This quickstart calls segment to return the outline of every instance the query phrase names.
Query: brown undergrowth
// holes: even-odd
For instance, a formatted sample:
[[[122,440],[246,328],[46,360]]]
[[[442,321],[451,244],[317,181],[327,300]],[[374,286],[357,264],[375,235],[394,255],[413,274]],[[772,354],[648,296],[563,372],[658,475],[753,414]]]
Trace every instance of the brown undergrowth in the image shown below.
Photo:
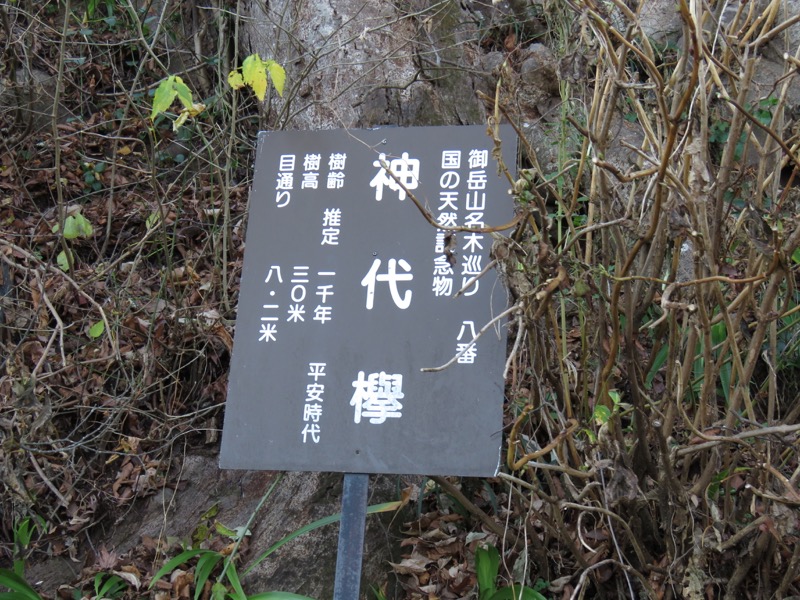
[[[0,422],[3,501],[0,510],[0,537],[6,557],[16,553],[14,527],[27,515],[39,515],[45,522],[29,551],[78,557],[86,532],[103,519],[123,515],[135,498],[153,494],[171,481],[170,447],[181,439],[199,447],[216,443],[226,391],[234,305],[243,248],[242,218],[247,204],[246,168],[251,147],[238,128],[257,129],[258,113],[246,98],[237,110],[219,72],[237,56],[210,34],[193,46],[191,23],[206,20],[220,27],[234,25],[217,10],[167,3],[149,12],[130,3],[18,2],[0,6],[4,32],[0,190],[0,281],[2,365],[0,369]],[[209,106],[208,112],[175,133],[168,118],[149,119],[152,92],[166,71],[165,62],[188,59],[188,51],[164,48],[163,39],[215,57],[221,49],[226,60],[193,68],[183,78]],[[215,117],[233,125],[220,135]]]
[[[573,42],[561,50],[590,57],[587,82],[560,82],[563,100],[558,172],[544,172],[530,143],[523,145],[523,159],[530,161],[514,187],[523,219],[511,236],[496,241],[494,252],[518,310],[512,322],[507,388],[509,430],[505,471],[498,482],[507,528],[493,534],[504,545],[510,568],[520,559],[559,597],[738,598],[783,597],[798,593],[798,443],[800,400],[798,395],[797,276],[800,260],[798,141],[791,113],[797,99],[797,56],[785,55],[771,80],[765,56],[796,19],[772,1],[751,12],[741,8],[723,24],[706,5],[680,2],[681,43],[659,49],[643,34],[636,9],[617,1],[601,8],[590,2],[558,6]],[[517,123],[532,116],[514,112],[514,90],[499,84],[495,107]]]

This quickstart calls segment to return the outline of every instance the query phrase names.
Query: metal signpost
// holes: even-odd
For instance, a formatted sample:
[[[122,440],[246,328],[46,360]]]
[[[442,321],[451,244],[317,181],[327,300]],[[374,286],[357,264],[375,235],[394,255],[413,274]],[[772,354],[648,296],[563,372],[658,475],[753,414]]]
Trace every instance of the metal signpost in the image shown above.
[[[495,475],[500,459],[505,329],[502,323],[475,339],[483,326],[507,307],[506,293],[492,269],[484,273],[493,239],[489,233],[439,230],[427,222],[409,195],[423,204],[439,225],[480,228],[510,222],[513,212],[506,179],[499,176],[492,155],[493,144],[483,126],[261,133],[258,146],[220,460],[221,468],[243,469],[328,471],[365,474],[345,476],[335,598],[358,598],[363,541],[368,473],[481,476]],[[516,139],[510,126],[501,127],[504,163],[513,168],[516,158]],[[457,356],[451,367],[437,372],[423,372]]]

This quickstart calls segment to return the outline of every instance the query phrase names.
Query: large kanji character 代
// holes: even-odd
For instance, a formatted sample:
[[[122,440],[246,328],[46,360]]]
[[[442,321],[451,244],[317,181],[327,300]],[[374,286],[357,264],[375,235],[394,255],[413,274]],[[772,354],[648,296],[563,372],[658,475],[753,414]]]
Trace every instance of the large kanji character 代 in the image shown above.
[[[411,281],[413,277],[409,263],[403,259],[389,259],[386,274],[378,274],[378,270],[381,264],[381,260],[376,258],[367,274],[361,281],[361,285],[367,288],[366,310],[373,310],[374,304],[375,286],[376,282],[388,282],[392,299],[398,308],[402,309],[406,309],[410,306],[412,295],[412,290],[407,290],[401,298],[397,285],[399,281]],[[397,273],[397,268],[398,264],[406,273]]]

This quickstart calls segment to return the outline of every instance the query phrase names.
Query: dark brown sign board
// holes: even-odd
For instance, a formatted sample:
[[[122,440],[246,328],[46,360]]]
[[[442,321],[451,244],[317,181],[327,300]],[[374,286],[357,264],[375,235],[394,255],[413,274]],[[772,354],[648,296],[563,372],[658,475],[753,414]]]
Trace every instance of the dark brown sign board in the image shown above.
[[[457,298],[452,297],[487,266],[493,239],[491,233],[441,231],[429,224],[407,194],[413,193],[441,226],[500,226],[514,217],[508,179],[500,175],[492,155],[493,143],[483,126],[387,128],[374,130],[280,131],[260,133],[253,184],[220,461],[221,468],[238,469],[479,476],[495,475],[500,461],[506,328],[504,320],[470,344],[482,327],[507,308],[507,293],[492,268]],[[503,161],[512,171],[516,161],[516,137],[510,126],[501,127]],[[438,372],[421,372],[445,363],[464,350],[451,367]],[[385,172],[385,163],[397,179]]]

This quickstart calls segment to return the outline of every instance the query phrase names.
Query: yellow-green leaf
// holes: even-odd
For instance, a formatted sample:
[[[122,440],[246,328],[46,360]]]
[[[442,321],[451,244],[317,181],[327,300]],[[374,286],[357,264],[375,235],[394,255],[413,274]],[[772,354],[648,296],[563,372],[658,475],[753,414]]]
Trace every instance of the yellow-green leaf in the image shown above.
[[[173,131],[177,132],[182,125],[186,122],[189,116],[188,110],[184,109],[173,123]]]
[[[202,103],[193,103],[191,108],[187,109],[190,117],[195,117],[204,111],[206,107],[206,105]]]
[[[257,54],[246,57],[243,63],[242,72],[245,83],[251,87],[259,101],[263,101],[266,95],[267,83],[267,76],[264,63]]]
[[[241,71],[242,71],[243,79],[246,84],[250,85],[260,66],[263,70],[263,63],[258,54],[254,54],[250,55],[243,60]]]
[[[237,534],[237,531],[229,528],[217,521],[215,524],[215,528],[217,532],[221,535],[231,538],[235,538]]]
[[[57,256],[57,263],[59,267],[65,272],[69,272],[69,260],[65,251],[61,251]]]
[[[264,101],[266,94],[267,86],[267,82],[266,71],[263,71],[263,74],[251,82],[250,84],[256,96],[260,101]]]
[[[221,582],[217,581],[212,585],[211,594],[211,600],[225,600],[226,595],[228,594],[228,590],[226,586]]]
[[[238,70],[230,71],[228,78],[228,82],[231,87],[235,89],[240,89],[245,86],[244,80],[242,74]]]
[[[179,76],[172,76],[174,79],[174,86],[177,96],[184,108],[191,109],[193,105],[193,99],[192,92]]]
[[[609,422],[612,414],[611,409],[610,409],[604,405],[599,404],[594,407],[593,413],[593,418],[599,426]]]
[[[98,321],[91,326],[89,330],[88,334],[92,339],[96,339],[100,337],[104,332],[105,326],[103,321]]]
[[[153,97],[153,106],[151,114],[151,120],[155,119],[157,115],[167,110],[171,105],[177,95],[177,91],[174,89],[172,76],[161,81]]]
[[[93,228],[90,222],[81,214],[77,212],[77,214],[67,216],[64,225],[64,237],[67,239],[74,239],[80,237],[89,238],[93,233]]]
[[[281,65],[274,61],[270,60],[265,62],[274,87],[282,98],[286,76],[285,71]]]

